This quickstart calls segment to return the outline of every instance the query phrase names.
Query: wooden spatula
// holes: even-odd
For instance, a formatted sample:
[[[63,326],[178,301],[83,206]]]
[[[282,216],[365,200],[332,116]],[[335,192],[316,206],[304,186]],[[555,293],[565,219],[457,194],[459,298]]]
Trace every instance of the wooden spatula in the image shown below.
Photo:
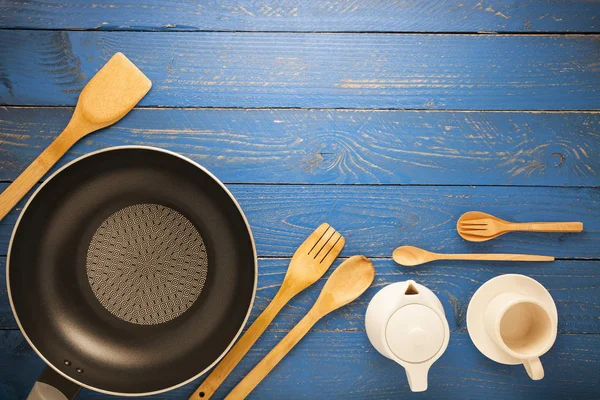
[[[98,72],[88,83],[82,91],[73,115],[66,128],[0,196],[0,221],[4,218],[9,212],[25,195],[77,141],[90,133],[113,124],[125,116],[146,94],[150,90],[152,83],[138,68],[121,53],[116,53]]]
[[[320,279],[340,253],[345,243],[344,237],[328,224],[324,223],[317,228],[300,246],[296,251],[293,256],[282,284],[279,290],[271,302],[212,372],[189,398],[191,400],[208,399],[213,395],[220,385],[248,351],[287,302],[296,295]]]
[[[373,264],[365,256],[354,256],[343,262],[331,275],[325,284],[316,302],[306,315],[261,361],[227,396],[225,400],[235,400],[244,399],[284,357],[306,334],[316,322],[331,312],[353,301],[366,291],[374,280],[375,272]]]

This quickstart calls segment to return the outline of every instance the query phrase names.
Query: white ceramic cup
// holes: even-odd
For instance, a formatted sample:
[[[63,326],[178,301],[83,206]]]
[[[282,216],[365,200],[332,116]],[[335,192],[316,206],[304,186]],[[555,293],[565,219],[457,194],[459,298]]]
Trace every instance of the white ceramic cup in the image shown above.
[[[523,294],[512,292],[507,292],[498,295],[489,303],[485,310],[484,317],[485,331],[494,342],[504,351],[511,356],[522,361],[525,368],[531,379],[536,380],[543,379],[544,371],[539,357],[547,352],[552,346],[556,339],[557,333],[557,325],[553,324],[551,316],[554,311],[534,298]]]

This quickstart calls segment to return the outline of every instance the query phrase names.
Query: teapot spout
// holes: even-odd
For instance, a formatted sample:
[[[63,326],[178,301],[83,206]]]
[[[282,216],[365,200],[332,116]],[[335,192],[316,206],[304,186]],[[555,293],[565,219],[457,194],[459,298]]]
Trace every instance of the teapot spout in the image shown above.
[[[416,282],[412,280],[408,280],[407,282],[407,286],[405,290],[405,295],[419,295],[419,291],[418,291]]]
[[[428,384],[428,372],[430,365],[416,364],[405,368],[406,373],[409,385],[412,392],[422,392],[427,390]]]

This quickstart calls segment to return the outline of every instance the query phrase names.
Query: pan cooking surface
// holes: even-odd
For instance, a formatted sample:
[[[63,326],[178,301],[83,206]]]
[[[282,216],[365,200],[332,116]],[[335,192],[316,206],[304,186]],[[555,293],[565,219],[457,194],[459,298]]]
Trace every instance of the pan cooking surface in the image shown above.
[[[169,153],[147,148],[119,148],[96,153],[76,161],[45,182],[26,207],[15,230],[7,263],[7,271],[12,303],[21,328],[29,341],[49,364],[66,376],[89,387],[115,394],[143,394],[166,390],[196,377],[221,357],[240,332],[252,304],[257,275],[255,252],[251,235],[244,217],[233,198],[215,178],[188,160]]]
[[[155,204],[137,204],[122,209],[113,214],[102,223],[93,236],[88,250],[86,264],[88,279],[93,292],[100,303],[112,314],[125,321],[143,325],[153,325],[169,321],[181,315],[195,302],[202,290],[207,277],[208,262],[205,244],[197,229],[185,216],[170,208]]]

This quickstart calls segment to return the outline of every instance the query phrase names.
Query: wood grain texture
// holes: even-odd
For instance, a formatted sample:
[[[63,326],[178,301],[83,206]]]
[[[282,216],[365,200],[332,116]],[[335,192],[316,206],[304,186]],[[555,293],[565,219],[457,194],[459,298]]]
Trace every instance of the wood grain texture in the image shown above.
[[[152,109],[138,108],[117,124],[87,137],[66,154],[57,167],[86,153],[110,146],[125,145],[150,145],[178,152],[207,167],[226,183],[302,183],[423,184],[600,186],[600,112],[472,112],[328,110],[270,110]],[[0,109],[0,181],[12,181],[50,143],[68,122],[73,108],[30,108],[8,107]]]
[[[115,0],[108,2],[93,2],[78,0],[57,3],[49,0],[23,2],[16,0],[5,0],[0,7],[0,25],[6,28],[127,30],[164,31],[228,30],[239,31],[307,31],[400,32],[491,32],[598,32],[600,22],[595,17],[600,14],[600,5],[596,2],[538,0],[534,1],[480,1],[476,0],[428,1],[379,1],[273,0],[269,1],[247,0],[187,2],[168,0],[148,0],[141,2],[130,0]]]
[[[467,332],[465,320],[468,303],[475,291],[486,281],[500,274],[513,273],[525,274],[537,280],[547,288],[555,300],[559,314],[559,333],[572,334],[600,334],[600,323],[597,317],[600,313],[600,261],[569,261],[559,260],[549,264],[540,264],[484,262],[438,262],[415,268],[400,267],[390,259],[374,259],[373,263],[376,270],[375,281],[363,296],[317,323],[313,330],[320,331],[364,331],[364,317],[368,303],[378,290],[386,285],[410,279],[425,285],[437,294],[443,304],[451,332]],[[314,303],[326,280],[342,260],[338,260],[320,280],[290,301],[267,328],[268,332],[285,333],[307,313]],[[259,259],[259,274],[257,294],[249,323],[253,322],[272,300],[280,287],[290,259]],[[5,257],[0,257],[0,329],[13,329],[17,327],[8,303],[5,279]]]
[[[434,35],[364,34],[185,33],[25,31],[4,30],[0,32],[0,54],[10,54],[10,62],[3,56],[1,65],[0,105],[74,105],[77,95],[87,80],[117,51],[122,51],[154,83],[153,90],[139,103],[144,106],[356,108],[508,110],[591,110],[600,108],[600,48],[597,35]]]
[[[600,188],[468,187],[409,186],[263,185],[228,185],[230,190],[240,203],[251,225],[259,256],[291,257],[299,244],[321,223],[327,221],[347,239],[342,256],[361,254],[371,257],[391,257],[393,250],[400,245],[412,245],[436,252],[458,253],[493,252],[550,255],[565,258],[600,258]],[[515,221],[537,220],[544,221],[574,220],[583,222],[586,231],[577,234],[554,233],[511,233],[486,243],[473,243],[463,240],[456,231],[456,221],[465,211],[484,210],[499,217],[511,218]],[[6,254],[9,239],[17,217],[23,205],[23,200],[0,224],[0,255]],[[0,192],[8,185],[0,183]]]
[[[478,352],[466,333],[452,333],[447,351],[432,367],[429,374],[429,387],[426,393],[428,399],[458,400],[483,398],[492,400],[571,399],[596,399],[600,386],[596,378],[600,372],[597,360],[600,355],[600,335],[559,335],[553,348],[542,357],[546,374],[544,380],[532,382],[520,365],[508,366],[495,363]],[[309,332],[302,342],[285,358],[252,394],[248,399],[327,399],[340,398],[369,399],[414,399],[416,395],[409,390],[404,371],[400,366],[380,355],[370,344],[364,332]],[[0,335],[0,375],[0,397],[7,400],[20,400],[26,397],[43,364],[18,331],[2,331]],[[220,399],[283,337],[282,333],[267,332],[215,395]],[[144,398],[158,400],[188,398],[202,378],[185,386],[165,394]],[[83,389],[78,399],[107,399],[106,395]]]

